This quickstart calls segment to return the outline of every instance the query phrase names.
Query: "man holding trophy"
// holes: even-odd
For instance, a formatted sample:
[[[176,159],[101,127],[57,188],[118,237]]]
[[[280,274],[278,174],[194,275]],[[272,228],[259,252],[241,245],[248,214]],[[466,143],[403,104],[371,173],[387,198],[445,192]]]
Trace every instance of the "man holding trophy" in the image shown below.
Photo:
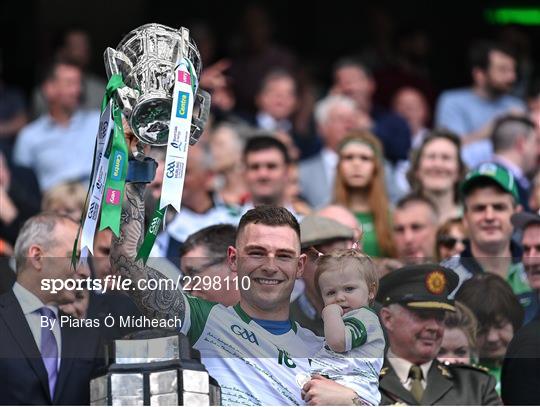
[[[101,228],[110,227],[114,233],[110,258],[113,272],[131,281],[131,287],[127,292],[147,317],[158,321],[181,320],[180,332],[188,337],[192,346],[200,351],[205,368],[221,387],[221,399],[223,405],[305,405],[301,389],[309,387],[309,404],[355,405],[362,401],[353,390],[320,376],[309,377],[309,358],[317,353],[323,345],[323,339],[289,319],[290,296],[296,279],[302,275],[306,257],[300,253],[300,228],[294,217],[285,208],[262,206],[248,211],[241,219],[235,246],[228,249],[228,264],[237,278],[229,282],[212,281],[213,284],[239,284],[241,301],[232,308],[209,302],[172,287],[149,289],[150,281],[159,282],[167,279],[160,272],[146,265],[146,260],[167,205],[172,205],[179,211],[188,143],[194,144],[200,136],[209,107],[209,97],[196,86],[200,71],[200,58],[187,29],[174,30],[157,24],[148,24],[129,33],[119,45],[117,51],[110,49],[105,53],[108,77],[121,76],[121,83],[112,90],[108,107],[104,103],[101,127],[113,139],[97,149],[91,192],[97,205],[102,204]],[[150,160],[144,157],[142,143],[154,145],[168,145],[161,201],[144,241],[144,200],[145,184],[151,181],[155,167]],[[97,225],[88,212],[83,229],[82,248],[91,251],[91,239]],[[122,109],[130,128],[126,128],[125,140],[113,140],[120,132],[118,108]],[[193,118],[194,98],[200,104],[198,116]],[[99,172],[103,168],[108,168],[106,176]]]

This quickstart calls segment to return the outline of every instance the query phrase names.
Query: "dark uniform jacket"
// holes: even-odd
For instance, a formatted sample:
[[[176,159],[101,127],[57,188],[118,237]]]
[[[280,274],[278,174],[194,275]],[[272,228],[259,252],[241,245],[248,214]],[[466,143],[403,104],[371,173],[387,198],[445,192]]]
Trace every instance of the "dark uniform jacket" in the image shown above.
[[[381,405],[397,404],[418,405],[501,405],[502,403],[495,389],[496,380],[485,371],[479,368],[467,365],[446,365],[434,360],[428,373],[427,384],[420,404],[416,401],[411,393],[403,386],[391,365],[386,359],[380,375],[379,386],[381,394]]]

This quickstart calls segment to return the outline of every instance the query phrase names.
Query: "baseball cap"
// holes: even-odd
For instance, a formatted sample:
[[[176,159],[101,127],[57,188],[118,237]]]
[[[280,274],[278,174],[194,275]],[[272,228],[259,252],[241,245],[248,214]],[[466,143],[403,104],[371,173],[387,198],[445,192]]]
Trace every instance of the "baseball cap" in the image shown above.
[[[461,185],[461,191],[463,197],[467,196],[472,186],[479,185],[481,180],[497,184],[497,185],[501,187],[504,191],[512,195],[516,203],[519,202],[519,196],[517,186],[514,177],[507,169],[500,165],[495,163],[483,163],[468,172],[464,180]]]

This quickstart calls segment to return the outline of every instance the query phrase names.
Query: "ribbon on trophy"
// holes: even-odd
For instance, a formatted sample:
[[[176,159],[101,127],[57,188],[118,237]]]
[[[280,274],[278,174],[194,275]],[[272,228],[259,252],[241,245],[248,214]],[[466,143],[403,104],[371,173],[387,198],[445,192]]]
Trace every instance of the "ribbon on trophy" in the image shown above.
[[[195,91],[197,87],[197,77],[193,69],[191,61],[186,58],[182,58],[175,71],[175,82],[173,94],[173,100],[167,146],[163,182],[161,192],[161,197],[158,205],[154,212],[150,225],[143,242],[137,254],[137,260],[141,259],[146,263],[155,241],[166,212],[166,208],[170,205],[178,212],[180,211],[190,137]]]
[[[124,86],[121,75],[117,74],[110,77],[102,102],[100,119],[94,152],[94,157],[90,187],[86,198],[87,210],[81,219],[82,230],[81,239],[81,262],[86,259],[89,252],[93,254],[93,244],[99,215],[102,205],[104,205],[102,214],[100,231],[108,226],[118,235],[120,219],[122,196],[124,188],[124,182],[127,169],[127,147],[124,136],[121,117],[121,112],[113,97],[115,91]],[[72,262],[75,267],[76,253],[79,238],[77,238],[74,245]],[[109,189],[117,188],[119,194],[112,199]],[[121,161],[116,160],[117,157],[124,157]],[[107,195],[103,196],[106,189]],[[110,162],[110,157],[114,158]]]

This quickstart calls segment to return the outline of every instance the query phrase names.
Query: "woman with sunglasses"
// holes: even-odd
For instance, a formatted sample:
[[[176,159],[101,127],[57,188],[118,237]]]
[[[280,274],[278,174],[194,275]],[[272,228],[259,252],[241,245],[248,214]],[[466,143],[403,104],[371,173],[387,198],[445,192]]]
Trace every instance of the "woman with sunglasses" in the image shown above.
[[[440,215],[438,220],[442,223],[450,218],[460,216],[462,211],[459,202],[459,184],[467,172],[460,155],[461,143],[459,137],[451,132],[440,130],[434,130],[423,141],[418,150],[414,151],[411,158],[411,167],[406,175],[414,192],[424,195],[432,200],[436,205]]]
[[[440,261],[459,254],[465,249],[465,245],[467,238],[466,231],[461,218],[450,218],[438,228],[436,236],[436,249],[435,251],[438,261]]]
[[[389,203],[384,184],[383,156],[381,143],[371,132],[358,130],[350,133],[340,144],[337,150],[339,157],[334,188],[334,202],[344,206],[354,213],[362,227],[362,245],[364,253],[374,257],[393,257],[395,253],[391,232]]]

